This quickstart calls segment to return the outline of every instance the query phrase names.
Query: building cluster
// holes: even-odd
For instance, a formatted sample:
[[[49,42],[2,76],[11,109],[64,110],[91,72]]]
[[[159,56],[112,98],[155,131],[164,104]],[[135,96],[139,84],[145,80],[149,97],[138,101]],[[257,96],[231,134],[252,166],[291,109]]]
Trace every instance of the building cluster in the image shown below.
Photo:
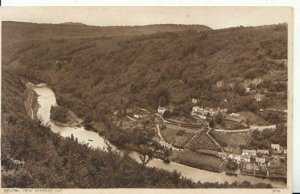
[[[222,109],[218,107],[219,108],[205,108],[198,106],[194,106],[192,109],[191,116],[196,118],[205,119],[206,119],[208,115],[212,116],[216,116],[219,113],[227,114],[225,113],[227,113],[227,109]]]
[[[271,157],[269,156],[274,156],[276,159],[279,154],[283,154],[285,155],[287,154],[287,150],[282,147],[278,144],[271,144],[270,149],[271,150],[265,149],[243,149],[241,154],[230,154],[223,152],[219,152],[218,151],[217,156],[222,158],[225,159],[231,159],[237,162],[238,163],[244,162],[247,163],[255,162],[259,164],[266,164],[266,159],[269,158]]]

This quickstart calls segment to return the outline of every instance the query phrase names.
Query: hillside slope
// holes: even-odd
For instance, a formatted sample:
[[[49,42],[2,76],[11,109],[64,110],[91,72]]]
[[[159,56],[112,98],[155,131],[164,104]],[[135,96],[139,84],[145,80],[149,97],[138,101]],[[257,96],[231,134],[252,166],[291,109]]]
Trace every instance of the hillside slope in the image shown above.
[[[161,96],[165,97],[167,102],[183,108],[179,111],[189,113],[191,98],[198,98],[201,105],[215,107],[222,106],[227,107],[232,111],[239,111],[246,110],[257,111],[257,107],[278,107],[286,110],[287,82],[287,67],[285,63],[287,56],[287,24],[253,27],[241,27],[218,30],[210,30],[206,27],[200,26],[177,26],[171,25],[172,30],[167,30],[170,25],[159,25],[140,27],[98,27],[67,25],[28,24],[11,22],[3,22],[3,67],[22,75],[48,83],[55,89],[60,103],[78,112],[80,116],[93,115],[94,119],[99,119],[104,108],[108,112],[127,106],[137,105],[155,109]],[[245,93],[244,88],[248,84],[257,92],[264,93],[265,97],[262,102],[256,103],[252,95]]]

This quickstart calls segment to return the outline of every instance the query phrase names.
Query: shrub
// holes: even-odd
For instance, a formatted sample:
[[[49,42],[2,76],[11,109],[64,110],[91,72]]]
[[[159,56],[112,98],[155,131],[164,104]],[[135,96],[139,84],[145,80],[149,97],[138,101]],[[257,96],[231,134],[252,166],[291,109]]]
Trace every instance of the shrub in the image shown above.
[[[181,136],[185,133],[185,131],[181,129],[182,130],[179,130],[176,134],[176,135]]]
[[[64,123],[68,121],[67,118],[67,109],[65,107],[59,106],[53,106],[51,107],[51,111],[50,118],[53,120],[58,121]]]

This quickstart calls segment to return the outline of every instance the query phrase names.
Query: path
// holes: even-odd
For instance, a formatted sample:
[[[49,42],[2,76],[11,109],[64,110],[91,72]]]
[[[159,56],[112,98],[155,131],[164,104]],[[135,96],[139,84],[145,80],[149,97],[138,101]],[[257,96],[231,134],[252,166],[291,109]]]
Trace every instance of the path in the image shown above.
[[[287,63],[287,59],[272,59],[268,57],[265,57],[268,61],[278,63],[276,64],[283,63],[286,65]]]
[[[156,125],[156,126],[158,134],[158,136],[159,136],[161,140],[165,141],[160,132],[159,124]]]
[[[127,116],[127,118],[133,121],[137,121],[137,120],[129,116]]]
[[[166,120],[162,117],[163,116],[157,113],[155,115],[162,119],[164,123],[170,123],[170,122]]]
[[[195,132],[195,135],[188,141],[184,147],[188,147],[191,142],[192,142],[192,140],[196,138],[198,134],[199,135],[202,131],[203,132],[202,130],[198,130],[199,131]]]
[[[206,133],[209,138],[220,148],[222,152],[225,152],[223,149],[215,139],[211,136],[210,136],[209,132],[210,132],[212,128],[209,128],[209,129]]]
[[[225,158],[219,167],[219,171],[221,172],[221,168],[224,163],[226,160]]]
[[[248,129],[233,130],[219,129],[214,129],[215,131],[220,132],[231,132],[229,133],[236,132],[245,132],[251,130],[251,128],[246,128]]]
[[[160,139],[159,143],[163,146],[168,147],[166,148],[171,148],[172,150],[181,151],[183,150],[181,149],[179,149],[175,147],[171,144],[166,142],[162,136],[160,132],[159,124],[157,124],[156,127],[158,135]]]
[[[232,133],[237,132],[244,132],[252,130],[256,130],[261,131],[265,129],[276,129],[276,125],[259,126],[254,125],[250,125],[250,128],[236,130],[232,130],[218,129],[214,129],[215,131],[220,132],[228,132]]]

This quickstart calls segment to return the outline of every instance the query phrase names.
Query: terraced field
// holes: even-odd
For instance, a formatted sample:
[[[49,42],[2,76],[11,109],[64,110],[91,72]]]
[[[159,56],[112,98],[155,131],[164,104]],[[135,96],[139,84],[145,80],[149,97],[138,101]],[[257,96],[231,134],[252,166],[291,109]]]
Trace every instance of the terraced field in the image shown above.
[[[241,149],[241,146],[247,146],[249,143],[251,136],[251,132],[249,131],[236,132],[232,133],[228,132],[221,132],[213,131],[213,129],[210,133],[211,136],[215,138],[216,141],[220,143],[221,146],[225,148],[225,150],[234,153],[239,153]]]
[[[187,148],[192,149],[201,149],[216,150],[220,150],[218,146],[207,136],[206,132],[201,132],[194,138],[192,140],[187,146]]]
[[[233,146],[248,145],[251,135],[251,131],[234,132],[234,133],[227,132],[223,132],[211,131],[210,133],[216,140],[222,144],[222,142],[228,144],[226,145]]]
[[[180,147],[184,147],[187,143],[194,135],[196,131],[197,130],[192,130],[187,128],[181,127],[174,125],[167,125],[167,126],[165,129],[161,130],[161,134],[164,139],[169,143],[175,146]],[[182,133],[178,132],[181,131],[182,131]]]

